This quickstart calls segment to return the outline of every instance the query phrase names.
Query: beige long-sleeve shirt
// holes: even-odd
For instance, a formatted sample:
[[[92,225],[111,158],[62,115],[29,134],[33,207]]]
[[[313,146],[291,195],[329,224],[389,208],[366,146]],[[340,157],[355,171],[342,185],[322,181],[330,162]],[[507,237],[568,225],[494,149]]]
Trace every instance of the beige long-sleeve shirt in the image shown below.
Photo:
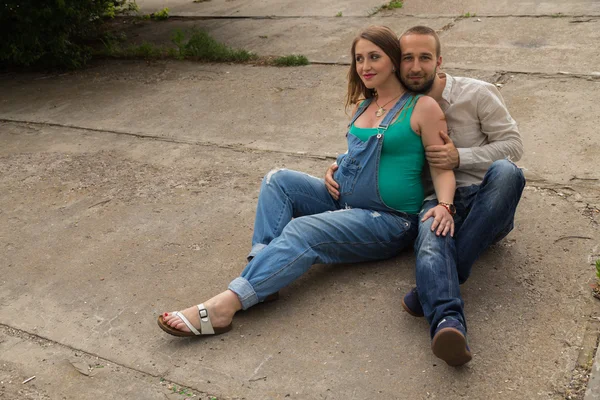
[[[523,151],[523,145],[516,121],[511,116],[498,89],[492,84],[475,79],[463,77],[453,77],[447,74],[439,74],[446,77],[446,85],[439,103],[446,116],[448,127],[449,135],[458,150],[460,158],[460,166],[454,170],[457,188],[481,183],[487,170],[494,161],[507,158],[513,161],[517,161],[521,158]],[[429,168],[425,168],[425,193],[428,199],[435,198],[432,182],[429,173]]]

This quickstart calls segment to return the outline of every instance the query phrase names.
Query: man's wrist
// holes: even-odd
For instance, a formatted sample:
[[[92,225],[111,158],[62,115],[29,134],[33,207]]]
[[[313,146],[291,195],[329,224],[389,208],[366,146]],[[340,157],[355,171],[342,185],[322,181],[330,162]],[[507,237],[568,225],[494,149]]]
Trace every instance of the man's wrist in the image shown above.
[[[458,167],[457,165],[456,169],[464,168],[462,169],[469,169],[469,165],[473,164],[473,152],[471,148],[457,148],[458,154]]]

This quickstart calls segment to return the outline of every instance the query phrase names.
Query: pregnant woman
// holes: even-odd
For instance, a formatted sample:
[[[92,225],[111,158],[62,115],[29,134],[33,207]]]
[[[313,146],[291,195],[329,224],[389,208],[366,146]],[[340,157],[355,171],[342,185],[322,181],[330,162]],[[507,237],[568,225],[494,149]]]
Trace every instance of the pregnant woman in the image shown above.
[[[276,298],[279,290],[289,285],[316,263],[351,263],[386,259],[394,256],[412,243],[417,234],[417,215],[423,200],[421,173],[425,162],[424,145],[444,144],[438,132],[447,130],[444,115],[436,101],[429,97],[409,93],[399,80],[401,53],[397,36],[388,28],[374,25],[360,33],[353,41],[351,50],[352,64],[349,73],[347,105],[354,107],[347,134],[348,152],[338,157],[335,179],[340,186],[340,199],[331,198],[323,180],[297,171],[279,170],[269,172],[263,180],[259,196],[249,261],[241,274],[229,284],[228,289],[200,304],[181,311],[164,313],[158,317],[158,324],[167,333],[177,336],[196,336],[218,334],[230,331],[235,312]],[[430,168],[440,206],[435,209],[433,229],[444,235],[453,234],[454,221],[444,203],[452,204],[455,188],[453,171]]]

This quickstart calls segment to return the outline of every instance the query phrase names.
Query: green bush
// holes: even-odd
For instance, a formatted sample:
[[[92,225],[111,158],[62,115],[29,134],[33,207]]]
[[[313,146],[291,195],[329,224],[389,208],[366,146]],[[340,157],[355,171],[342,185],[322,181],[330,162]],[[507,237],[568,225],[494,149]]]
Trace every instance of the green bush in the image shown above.
[[[401,8],[403,7],[403,1],[395,0],[391,0],[390,2],[380,7],[381,10],[391,10]]]
[[[178,47],[179,53],[178,58],[190,58],[203,61],[220,62],[245,62],[256,58],[256,55],[243,49],[235,49],[228,46],[217,41],[204,31],[200,30],[190,30],[190,38],[186,41],[186,34],[180,31],[176,31],[172,36],[173,43]]]
[[[0,67],[12,67],[16,66],[50,68],[78,68],[86,64],[90,57],[91,52],[87,43],[97,35],[100,24],[104,18],[110,18],[121,12],[137,9],[134,1],[126,0],[49,0],[42,2],[35,0],[3,0],[0,5]]]
[[[150,15],[152,19],[159,20],[167,20],[169,17],[169,11],[168,7],[153,13]]]
[[[286,56],[282,56],[274,59],[272,63],[277,66],[301,66],[310,64],[310,63],[307,57],[303,55],[290,55]]]

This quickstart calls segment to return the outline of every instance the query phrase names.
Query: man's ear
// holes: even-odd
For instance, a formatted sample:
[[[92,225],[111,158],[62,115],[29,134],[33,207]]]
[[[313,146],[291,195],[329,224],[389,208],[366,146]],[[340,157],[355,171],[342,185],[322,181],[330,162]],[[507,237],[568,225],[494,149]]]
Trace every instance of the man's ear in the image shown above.
[[[442,62],[442,56],[439,56],[436,63],[437,64],[437,68],[441,68]]]

